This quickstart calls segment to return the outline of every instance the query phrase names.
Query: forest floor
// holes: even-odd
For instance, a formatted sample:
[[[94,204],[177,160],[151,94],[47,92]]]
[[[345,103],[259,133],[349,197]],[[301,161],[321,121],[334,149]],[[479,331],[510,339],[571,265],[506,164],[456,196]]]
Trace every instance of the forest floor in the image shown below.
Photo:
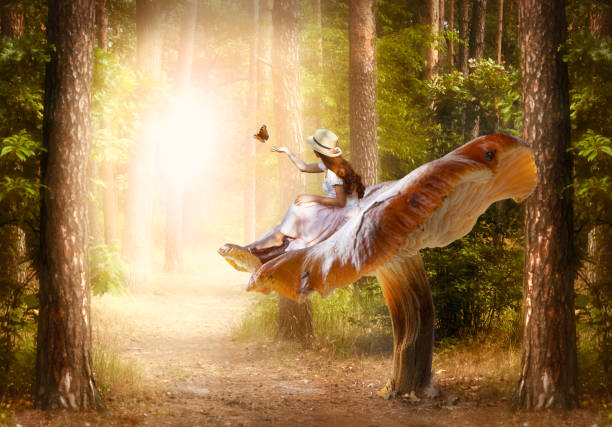
[[[149,290],[126,296],[106,296],[94,298],[92,310],[98,326],[94,328],[94,339],[112,344],[123,362],[133,363],[142,374],[139,384],[104,391],[107,412],[79,414],[65,411],[44,412],[31,409],[19,409],[9,418],[12,425],[78,426],[135,425],[260,425],[387,426],[404,425],[433,426],[511,425],[524,426],[588,426],[606,424],[605,414],[583,409],[565,413],[550,412],[537,414],[514,412],[510,409],[510,394],[491,393],[477,378],[455,377],[452,372],[439,371],[435,377],[443,395],[434,400],[384,399],[375,394],[384,385],[392,369],[390,357],[333,358],[328,354],[285,343],[266,342],[246,343],[233,341],[231,332],[253,299],[241,289],[248,276],[233,271],[218,257],[206,257],[199,272],[180,275],[158,274]],[[514,384],[505,384],[509,390]]]

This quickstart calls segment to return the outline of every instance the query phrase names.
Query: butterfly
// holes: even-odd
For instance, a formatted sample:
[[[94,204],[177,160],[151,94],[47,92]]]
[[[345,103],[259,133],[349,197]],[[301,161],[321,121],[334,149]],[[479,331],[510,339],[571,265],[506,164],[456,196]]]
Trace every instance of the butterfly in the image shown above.
[[[252,136],[257,140],[262,143],[265,143],[269,138],[269,133],[268,135],[266,124],[262,125],[258,133]]]

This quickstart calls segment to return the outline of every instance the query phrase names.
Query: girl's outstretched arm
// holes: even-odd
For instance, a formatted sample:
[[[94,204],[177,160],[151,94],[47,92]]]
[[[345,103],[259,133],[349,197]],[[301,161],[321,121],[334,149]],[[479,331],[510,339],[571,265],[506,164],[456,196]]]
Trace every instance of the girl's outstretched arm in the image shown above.
[[[308,173],[319,173],[324,172],[319,168],[318,163],[311,163],[307,164],[292,153],[290,149],[286,147],[272,147],[270,151],[282,153],[286,153],[291,160],[296,166],[300,171]]]

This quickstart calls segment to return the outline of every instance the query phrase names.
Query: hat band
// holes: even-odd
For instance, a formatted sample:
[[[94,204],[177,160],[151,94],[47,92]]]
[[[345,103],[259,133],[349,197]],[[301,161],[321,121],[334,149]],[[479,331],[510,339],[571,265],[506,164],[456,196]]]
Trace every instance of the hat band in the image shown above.
[[[328,150],[334,149],[332,148],[334,147],[328,147],[318,142],[315,136],[313,134],[312,138],[316,144]]]

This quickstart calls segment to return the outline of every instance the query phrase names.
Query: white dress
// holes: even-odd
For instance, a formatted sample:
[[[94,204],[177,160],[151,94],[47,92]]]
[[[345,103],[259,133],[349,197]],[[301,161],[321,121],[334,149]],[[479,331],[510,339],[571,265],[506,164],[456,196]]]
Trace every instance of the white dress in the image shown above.
[[[314,202],[305,203],[301,205],[295,205],[295,199],[278,228],[282,234],[294,239],[285,250],[292,250],[310,246],[328,238],[350,218],[358,209],[359,200],[357,194],[353,193],[347,196],[346,206],[342,207],[324,205]],[[323,184],[323,189],[326,195],[331,198],[336,198],[335,185],[343,185],[343,181],[333,171],[326,168],[322,161],[317,165],[326,175]]]

